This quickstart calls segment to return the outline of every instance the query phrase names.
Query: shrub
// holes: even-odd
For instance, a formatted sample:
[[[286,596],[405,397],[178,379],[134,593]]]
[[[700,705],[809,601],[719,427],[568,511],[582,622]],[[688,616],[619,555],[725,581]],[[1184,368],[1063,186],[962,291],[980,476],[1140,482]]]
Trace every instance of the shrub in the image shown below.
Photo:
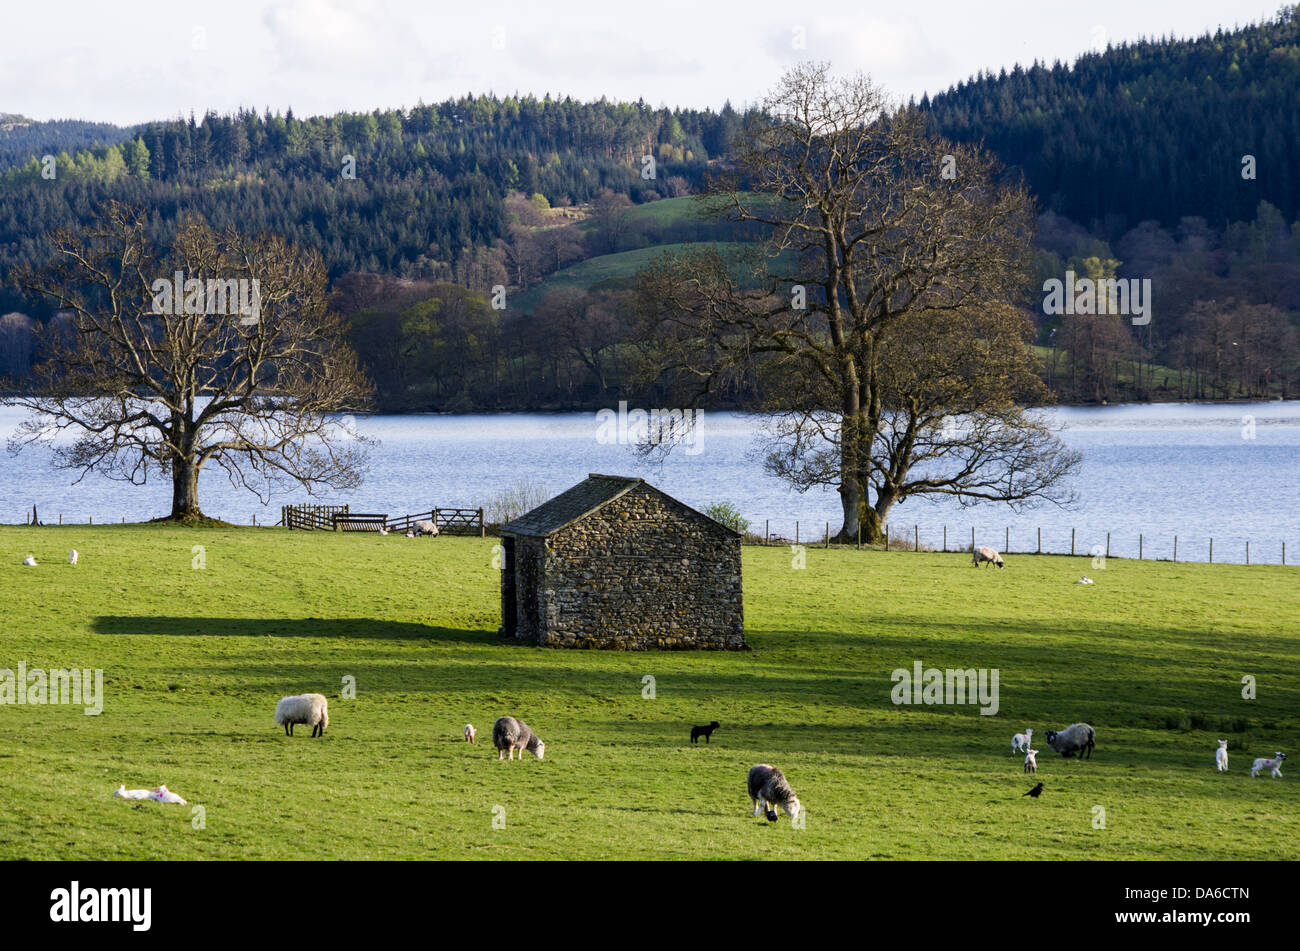
[[[742,535],[749,529],[750,522],[741,516],[740,512],[735,506],[728,502],[714,502],[704,509],[704,514]]]
[[[528,479],[521,479],[502,490],[484,506],[484,519],[486,523],[496,525],[504,524],[522,515],[545,502],[550,496],[546,488],[539,483]]]

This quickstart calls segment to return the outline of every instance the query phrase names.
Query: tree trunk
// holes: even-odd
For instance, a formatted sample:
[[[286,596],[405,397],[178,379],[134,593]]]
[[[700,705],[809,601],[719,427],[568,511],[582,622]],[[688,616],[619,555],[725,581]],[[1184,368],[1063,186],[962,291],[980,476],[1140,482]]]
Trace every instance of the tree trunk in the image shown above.
[[[189,517],[202,517],[197,495],[197,486],[199,470],[193,449],[194,437],[192,433],[187,433],[180,438],[182,452],[173,454],[171,470],[173,485],[172,519],[179,519]]]

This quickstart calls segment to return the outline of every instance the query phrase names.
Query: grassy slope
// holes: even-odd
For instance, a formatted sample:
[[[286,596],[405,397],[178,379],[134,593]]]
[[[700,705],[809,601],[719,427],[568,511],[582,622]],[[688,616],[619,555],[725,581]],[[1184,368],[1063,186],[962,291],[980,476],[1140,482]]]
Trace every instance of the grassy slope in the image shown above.
[[[552,274],[541,284],[516,296],[512,305],[531,312],[546,293],[565,287],[577,287],[585,290],[605,281],[632,277],[639,271],[656,262],[666,253],[676,253],[694,248],[713,247],[724,253],[743,245],[733,242],[704,242],[658,245],[589,258]]]
[[[806,570],[792,571],[786,549],[745,549],[747,627],[754,652],[745,654],[560,652],[499,646],[492,539],[418,540],[254,529],[0,528],[0,667],[104,667],[107,698],[99,718],[68,707],[0,706],[0,858],[364,858],[480,857],[909,858],[1296,858],[1300,839],[1300,790],[1295,779],[1248,779],[1249,757],[1294,749],[1300,718],[1300,589],[1295,568],[1116,561],[1096,572],[1085,559],[1015,557],[1004,572],[972,569],[960,555],[808,550]],[[1002,711],[982,718],[973,707],[893,707],[889,672],[919,659],[929,665],[999,667]],[[781,765],[809,810],[804,831],[749,818],[743,774],[759,760]],[[331,696],[332,725],[323,740],[284,737],[271,718],[278,696],[311,689]],[[545,762],[498,763],[485,740],[502,713],[523,716],[549,744]],[[1049,755],[1042,732],[1084,718],[1099,730],[1096,756],[1084,763]],[[110,799],[120,782],[132,787],[164,783],[206,809],[206,829],[192,829],[190,808]],[[1009,736],[1033,725],[1046,794],[1034,802]],[[1168,730],[1168,717],[1250,718],[1244,733]],[[1213,771],[1217,737],[1245,740],[1226,776]],[[690,747],[688,725],[719,719],[712,746]],[[1258,676],[1259,700],[1240,699],[1242,675]],[[357,699],[338,699],[343,676],[356,676]],[[479,726],[478,747],[459,741],[465,721]],[[657,677],[657,699],[641,699],[643,675]],[[191,569],[193,544],[206,546],[206,569]],[[1092,829],[1093,805],[1107,808],[1107,828]],[[495,805],[505,806],[506,829],[492,830]],[[1099,581],[1092,588],[1071,584],[1085,569]],[[43,562],[36,570],[18,564],[30,550]],[[75,570],[64,559],[74,545],[84,558]]]

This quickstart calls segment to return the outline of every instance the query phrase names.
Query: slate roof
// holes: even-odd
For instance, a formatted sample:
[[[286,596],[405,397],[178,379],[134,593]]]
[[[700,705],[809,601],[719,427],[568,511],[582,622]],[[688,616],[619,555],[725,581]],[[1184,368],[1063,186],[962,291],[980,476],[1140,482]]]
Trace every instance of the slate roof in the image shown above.
[[[554,497],[531,511],[500,527],[500,533],[536,537],[548,536],[583,518],[622,496],[635,487],[646,482],[640,478],[604,475],[592,473],[587,479]],[[681,507],[696,511],[675,500],[671,500]],[[713,522],[725,531],[732,532],[729,528]],[[696,513],[709,521],[715,521],[700,513]],[[662,493],[648,485],[654,491]]]

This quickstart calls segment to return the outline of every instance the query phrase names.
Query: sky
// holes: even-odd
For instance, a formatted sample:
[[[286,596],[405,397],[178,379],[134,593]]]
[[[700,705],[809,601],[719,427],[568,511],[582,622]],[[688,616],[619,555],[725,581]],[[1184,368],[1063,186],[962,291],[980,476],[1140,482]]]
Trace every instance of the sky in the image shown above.
[[[582,99],[643,100],[652,105],[711,107],[759,103],[785,68],[800,60],[828,61],[836,72],[864,71],[900,100],[940,91],[982,70],[1059,59],[1067,63],[1087,50],[1146,36],[1192,36],[1273,16],[1281,0],[1016,0],[915,0],[911,2],[751,0],[520,0],[272,0],[202,0],[67,0],[59,5],[7,0],[0,14],[0,110],[39,119],[78,118],[125,124],[244,107],[308,115],[411,106],[469,93],[570,95]]]

